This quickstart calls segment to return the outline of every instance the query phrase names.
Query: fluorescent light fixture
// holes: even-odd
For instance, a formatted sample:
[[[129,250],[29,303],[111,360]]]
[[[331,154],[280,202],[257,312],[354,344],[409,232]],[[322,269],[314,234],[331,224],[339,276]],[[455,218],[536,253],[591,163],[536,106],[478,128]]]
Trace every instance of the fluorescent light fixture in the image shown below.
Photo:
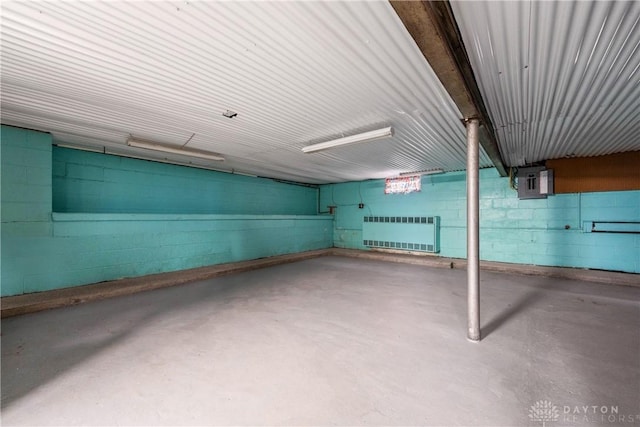
[[[393,127],[387,127],[381,129],[375,130],[341,138],[325,142],[314,144],[302,148],[303,153],[308,153],[320,151],[344,145],[363,142],[366,142],[374,140],[393,136]]]
[[[423,175],[440,174],[445,172],[443,171],[445,170],[437,168],[439,169],[421,170],[423,171],[408,172],[400,173],[399,176],[408,176]]]
[[[205,151],[185,148],[178,148],[156,143],[154,142],[139,140],[133,138],[127,139],[127,145],[134,147],[163,152],[167,153],[199,158],[216,161],[222,161],[226,160],[222,156]]]
[[[57,147],[73,149],[84,151],[100,153],[104,153],[104,147],[94,147],[84,146],[66,143],[60,143],[54,142],[54,143]]]

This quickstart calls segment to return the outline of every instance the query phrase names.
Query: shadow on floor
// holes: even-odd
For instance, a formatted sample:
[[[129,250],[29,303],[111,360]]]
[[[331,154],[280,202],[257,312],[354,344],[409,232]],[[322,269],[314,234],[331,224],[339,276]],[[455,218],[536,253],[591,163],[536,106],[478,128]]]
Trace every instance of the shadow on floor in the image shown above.
[[[526,310],[545,298],[546,287],[530,291],[513,303],[509,304],[503,311],[496,315],[483,326],[481,322],[481,335],[483,339],[486,338],[502,327],[506,326],[509,322],[522,315]]]
[[[177,310],[185,310],[220,292],[228,298],[234,291],[225,285],[228,281],[196,283],[99,301],[69,307],[2,319],[1,400],[0,408],[4,409],[33,390],[48,383],[68,371],[132,336],[136,332],[160,320],[164,315]]]

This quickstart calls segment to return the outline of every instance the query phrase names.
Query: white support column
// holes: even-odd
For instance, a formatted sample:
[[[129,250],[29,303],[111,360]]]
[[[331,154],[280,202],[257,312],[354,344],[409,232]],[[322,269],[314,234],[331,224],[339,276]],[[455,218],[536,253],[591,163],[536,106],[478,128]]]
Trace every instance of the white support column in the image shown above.
[[[471,341],[476,342],[480,341],[480,309],[479,286],[479,119],[470,119],[466,121],[467,133],[467,181],[467,275],[468,297],[468,325],[467,338]]]

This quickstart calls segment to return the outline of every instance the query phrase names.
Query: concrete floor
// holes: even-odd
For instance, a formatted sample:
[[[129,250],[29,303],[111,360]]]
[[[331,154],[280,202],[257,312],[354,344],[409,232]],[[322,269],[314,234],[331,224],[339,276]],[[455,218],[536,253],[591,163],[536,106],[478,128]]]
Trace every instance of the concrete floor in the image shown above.
[[[536,420],[529,417],[533,404],[546,400],[558,408],[558,415],[545,426],[618,425],[640,425],[640,288],[626,287],[538,277],[481,272],[483,341],[477,345],[466,340],[466,272],[329,256],[108,300],[10,318],[2,320],[2,421],[4,425],[241,425],[429,425],[542,426],[541,412]]]

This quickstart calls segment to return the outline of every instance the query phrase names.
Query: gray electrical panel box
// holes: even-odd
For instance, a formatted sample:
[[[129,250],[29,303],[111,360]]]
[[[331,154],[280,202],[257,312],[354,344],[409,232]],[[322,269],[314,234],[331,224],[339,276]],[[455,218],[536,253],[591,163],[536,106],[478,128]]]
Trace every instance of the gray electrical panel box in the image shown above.
[[[517,175],[518,181],[518,195],[519,199],[529,199],[546,198],[549,194],[554,194],[553,185],[553,170],[547,169],[544,167],[532,167],[528,168],[520,168]]]

